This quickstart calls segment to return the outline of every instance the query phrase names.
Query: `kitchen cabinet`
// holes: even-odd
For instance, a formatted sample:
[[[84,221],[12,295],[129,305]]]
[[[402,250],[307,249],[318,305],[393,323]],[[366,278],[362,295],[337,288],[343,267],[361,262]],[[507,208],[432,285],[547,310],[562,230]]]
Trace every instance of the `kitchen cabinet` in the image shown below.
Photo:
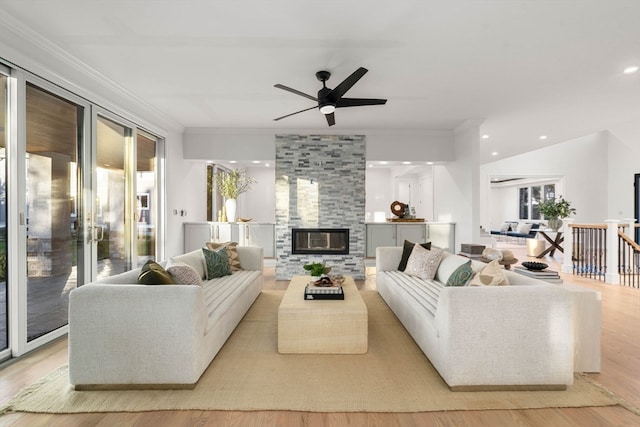
[[[380,246],[402,246],[405,240],[417,243],[431,241],[434,246],[442,248],[449,251],[453,251],[455,236],[454,232],[455,228],[455,223],[428,223],[372,223],[366,224],[366,257],[375,257],[376,248]]]
[[[275,257],[275,226],[271,223],[241,223],[239,226],[239,244],[242,246],[258,246],[263,248],[264,253],[264,257],[268,258]]]
[[[226,242],[231,241],[238,242],[239,238],[239,223],[217,222],[204,222],[200,223],[184,223],[184,253],[204,247],[206,242]]]

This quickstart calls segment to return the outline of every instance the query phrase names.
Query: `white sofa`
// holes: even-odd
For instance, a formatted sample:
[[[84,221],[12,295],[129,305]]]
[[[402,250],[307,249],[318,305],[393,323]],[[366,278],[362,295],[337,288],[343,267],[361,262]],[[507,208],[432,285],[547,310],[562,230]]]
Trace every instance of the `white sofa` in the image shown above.
[[[263,249],[258,247],[239,247],[237,249],[242,270],[224,277],[203,281],[203,285],[139,285],[137,281],[139,268],[90,283],[71,292],[69,310],[69,380],[76,389],[163,388],[193,388],[198,380],[263,289]],[[205,267],[200,249],[174,258],[193,266],[205,278]]]
[[[403,247],[378,247],[376,251],[376,282],[377,290],[451,389],[455,391],[493,389],[564,389],[573,382],[574,345],[572,303],[570,293],[558,286],[505,270],[510,286],[482,286],[448,287],[443,285],[454,270],[470,259],[445,252],[434,280],[430,281],[411,276],[397,270],[403,251]],[[480,269],[486,264],[473,260],[474,272]]]

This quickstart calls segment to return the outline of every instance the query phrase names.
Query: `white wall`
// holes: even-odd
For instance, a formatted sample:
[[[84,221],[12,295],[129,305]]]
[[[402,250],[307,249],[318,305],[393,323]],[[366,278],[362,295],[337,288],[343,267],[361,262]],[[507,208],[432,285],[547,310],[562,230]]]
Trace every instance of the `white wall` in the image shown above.
[[[480,167],[481,196],[484,200],[481,204],[481,224],[495,224],[494,207],[503,201],[492,200],[489,180],[491,176],[526,176],[530,177],[553,176],[562,177],[562,188],[556,193],[571,202],[572,207],[576,208],[575,222],[587,223],[591,222],[600,223],[607,219],[608,213],[607,205],[608,195],[608,132],[601,132],[544,148],[495,162],[485,164]]]
[[[640,173],[640,122],[623,123],[610,129],[608,151],[608,196],[607,203],[608,209],[607,218],[617,219],[634,218],[634,174]]]
[[[391,217],[390,206],[395,199],[392,200],[393,196],[393,182],[390,168],[367,168],[365,175],[365,190],[366,194],[365,207],[366,217],[368,221],[373,221],[375,211],[384,212],[385,217]]]
[[[252,221],[257,222],[275,223],[275,211],[276,207],[275,200],[275,169],[272,167],[253,167],[247,169],[247,174],[258,181],[253,185],[251,190],[239,196],[237,204],[237,216],[245,218],[252,218]]]

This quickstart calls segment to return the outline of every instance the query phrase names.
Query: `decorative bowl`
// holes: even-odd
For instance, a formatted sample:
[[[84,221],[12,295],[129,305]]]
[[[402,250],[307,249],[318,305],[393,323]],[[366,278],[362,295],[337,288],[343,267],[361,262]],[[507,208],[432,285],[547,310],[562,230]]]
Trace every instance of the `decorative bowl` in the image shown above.
[[[242,218],[241,217],[237,218],[237,221],[240,222],[249,222],[253,219],[251,218]]]
[[[526,261],[521,263],[522,265],[523,266],[529,270],[538,271],[546,269],[548,266],[548,264],[539,262],[532,262]]]

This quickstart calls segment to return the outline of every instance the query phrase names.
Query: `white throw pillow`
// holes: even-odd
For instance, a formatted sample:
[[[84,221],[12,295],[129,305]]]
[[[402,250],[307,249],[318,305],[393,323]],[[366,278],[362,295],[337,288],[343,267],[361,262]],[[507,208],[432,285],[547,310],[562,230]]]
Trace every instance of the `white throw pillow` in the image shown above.
[[[428,280],[432,280],[435,276],[439,265],[443,255],[443,250],[438,248],[431,250],[427,250],[420,245],[416,244],[407,262],[407,266],[404,272],[409,275]]]
[[[202,286],[202,280],[198,272],[194,268],[187,264],[183,262],[171,258],[167,263],[166,268],[167,272],[177,281],[175,282],[186,285],[197,285]]]
[[[505,274],[503,269],[497,260],[489,262],[480,272],[478,272],[467,285],[472,286],[502,286],[509,285],[509,281]]]
[[[532,224],[523,223],[519,223],[516,230],[517,233],[525,234],[529,234],[532,226]]]

